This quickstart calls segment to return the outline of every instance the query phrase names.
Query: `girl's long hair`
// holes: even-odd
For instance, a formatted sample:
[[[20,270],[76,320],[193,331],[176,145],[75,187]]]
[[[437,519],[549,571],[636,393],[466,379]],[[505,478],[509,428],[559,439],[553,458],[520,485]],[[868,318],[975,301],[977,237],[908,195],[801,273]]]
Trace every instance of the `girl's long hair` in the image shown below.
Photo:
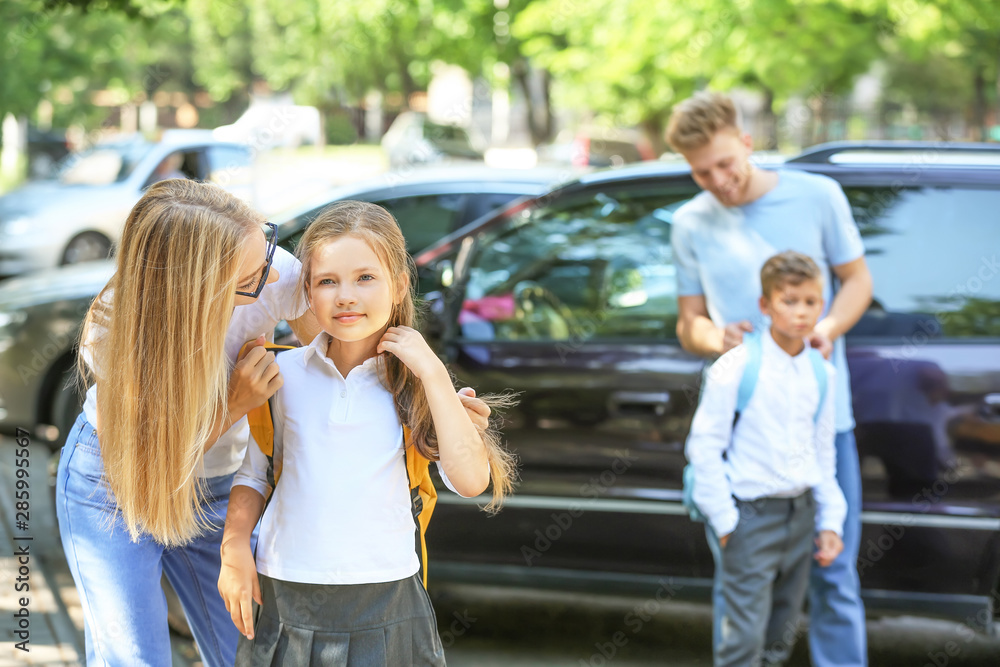
[[[368,243],[393,279],[404,281],[404,285],[394,284],[394,288],[403,288],[405,294],[399,304],[394,305],[386,328],[398,326],[417,327],[417,306],[413,288],[416,274],[412,259],[406,250],[405,239],[395,219],[386,209],[371,203],[356,201],[342,201],[326,207],[309,226],[295,251],[302,264],[303,290],[309,285],[313,258],[318,249],[343,236],[353,236]],[[436,461],[440,459],[437,437],[427,399],[421,381],[392,353],[381,356],[380,369],[385,387],[393,394],[400,422],[411,429],[411,442],[425,458]],[[491,471],[492,499],[485,509],[490,512],[498,512],[505,496],[511,493],[516,476],[516,458],[504,447],[498,427],[499,417],[495,416],[486,430],[479,432],[485,445]],[[478,396],[493,409],[507,408],[516,404],[511,394]]]
[[[116,272],[89,309],[80,344],[88,344],[95,365],[91,370],[80,355],[79,366],[82,377],[97,381],[100,441],[105,476],[132,540],[146,533],[165,546],[180,546],[198,535],[207,524],[201,505],[205,493],[196,474],[212,427],[227,407],[229,367],[224,344],[233,309],[243,249],[264,220],[247,205],[217,186],[174,178],[152,185],[129,213],[117,251]]]

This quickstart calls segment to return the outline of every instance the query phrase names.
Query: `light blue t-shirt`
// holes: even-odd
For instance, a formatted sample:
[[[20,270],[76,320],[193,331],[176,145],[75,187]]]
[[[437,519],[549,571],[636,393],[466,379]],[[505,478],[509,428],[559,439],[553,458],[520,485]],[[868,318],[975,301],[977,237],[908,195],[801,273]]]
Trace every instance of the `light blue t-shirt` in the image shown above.
[[[796,170],[778,170],[779,183],[756,201],[740,207],[726,207],[705,190],[675,212],[671,236],[676,268],[679,296],[705,295],[709,316],[717,327],[748,319],[757,331],[769,326],[767,318],[760,312],[759,299],[761,292],[760,271],[766,259],[780,252],[794,250],[810,256],[823,271],[824,316],[832,301],[832,267],[853,261],[864,255],[864,247],[846,197],[839,184],[831,178]],[[837,432],[854,429],[851,406],[850,384],[843,337],[835,341],[831,360],[836,368],[835,407]]]

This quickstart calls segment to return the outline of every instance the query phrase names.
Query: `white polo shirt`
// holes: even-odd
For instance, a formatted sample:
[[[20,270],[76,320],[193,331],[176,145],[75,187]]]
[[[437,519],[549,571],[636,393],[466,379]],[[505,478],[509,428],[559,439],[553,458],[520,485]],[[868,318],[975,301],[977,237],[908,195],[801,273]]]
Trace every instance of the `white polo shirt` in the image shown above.
[[[295,257],[278,246],[273,257],[272,267],[278,269],[279,279],[273,283],[266,285],[259,296],[253,303],[235,307],[227,331],[225,342],[225,353],[231,367],[235,365],[240,350],[245,343],[263,334],[272,341],[275,327],[280,321],[298,319],[308,307],[299,285],[301,265]],[[203,457],[204,467],[196,472],[199,476],[208,478],[229,475],[238,469],[243,459],[249,435],[249,429],[246,418],[242,418],[217,440]],[[88,389],[83,408],[87,421],[96,425],[97,400],[95,384]],[[85,360],[99,376],[89,346],[101,336],[101,330],[94,328],[81,350]],[[105,295],[111,301],[111,295]]]
[[[707,373],[703,393],[693,420],[685,452],[695,471],[694,500],[719,536],[731,533],[737,525],[740,516],[733,497],[746,501],[767,497],[794,497],[812,488],[817,505],[816,530],[832,530],[841,536],[846,515],[846,501],[836,479],[835,448],[835,371],[833,365],[826,361],[827,392],[818,421],[814,421],[819,402],[819,388],[807,348],[794,356],[789,355],[774,341],[769,331],[761,332],[762,356],[758,382],[734,429],[733,424],[738,392],[747,356],[746,345],[740,345],[719,358]]]
[[[280,353],[277,358],[285,382],[272,401],[275,440],[282,443],[282,474],[261,521],[256,557],[258,572],[283,581],[319,584],[358,584],[394,581],[410,577],[420,569],[415,547],[416,534],[405,464],[402,426],[396,413],[393,395],[380,383],[376,356],[351,370],[345,378],[325,354],[331,337],[323,332],[308,346]],[[267,460],[251,436],[247,454],[232,484],[247,486],[266,496],[270,489],[266,480]],[[447,487],[454,489],[438,462],[438,469]]]

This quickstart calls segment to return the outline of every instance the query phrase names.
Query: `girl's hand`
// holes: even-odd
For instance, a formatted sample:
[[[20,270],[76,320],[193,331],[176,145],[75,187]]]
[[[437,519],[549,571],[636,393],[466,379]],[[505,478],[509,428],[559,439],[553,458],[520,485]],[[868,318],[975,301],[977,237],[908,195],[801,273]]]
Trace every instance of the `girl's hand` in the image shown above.
[[[442,373],[448,375],[444,365],[429,346],[419,332],[409,327],[400,326],[389,328],[382,337],[377,347],[377,353],[389,352],[396,356],[419,378],[424,381],[436,374]]]
[[[224,551],[218,585],[219,592],[225,602],[226,608],[231,614],[231,618],[238,631],[249,639],[253,640],[253,616],[251,599],[261,605],[262,600],[256,568],[252,552],[248,543],[245,547],[231,548]]]
[[[470,387],[464,387],[458,391],[458,396],[470,419],[478,431],[485,431],[489,425],[489,417],[492,411],[490,407],[483,401],[477,398],[475,390]]]
[[[275,353],[264,350],[265,338],[263,334],[254,341],[254,346],[242,350],[229,381],[229,406],[234,422],[253,409],[264,403],[282,386],[283,382],[279,367],[275,362]]]

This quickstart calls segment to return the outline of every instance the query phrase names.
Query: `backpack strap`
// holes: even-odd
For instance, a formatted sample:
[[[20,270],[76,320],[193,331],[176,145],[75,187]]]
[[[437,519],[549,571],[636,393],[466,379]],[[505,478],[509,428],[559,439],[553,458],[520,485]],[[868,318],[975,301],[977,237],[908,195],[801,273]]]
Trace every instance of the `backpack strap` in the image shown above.
[[[753,393],[759,377],[762,361],[762,341],[760,332],[753,332],[744,334],[743,343],[747,350],[746,362],[738,390],[734,421],[734,426],[740,415],[745,409]]]
[[[281,453],[281,443],[275,441],[272,414],[273,395],[267,402],[250,411],[247,415],[248,425],[256,443],[268,460],[267,480],[273,492],[276,483],[281,473],[282,460]],[[294,346],[287,346],[271,344],[265,344],[264,348],[268,351],[278,352],[286,350],[295,349]],[[249,348],[253,346],[253,342],[247,342],[241,350],[241,354]]]
[[[437,493],[429,472],[430,461],[422,455],[412,442],[412,434],[410,428],[403,425],[405,466],[410,490],[411,504],[414,520],[418,529],[415,547],[420,565],[419,573],[424,587],[427,588],[427,564],[428,560],[425,535],[437,501]]]
[[[821,353],[814,348],[809,348],[808,353],[817,382],[819,389],[819,402],[814,417],[814,423],[818,423],[825,402],[828,386],[828,378],[824,359]]]

